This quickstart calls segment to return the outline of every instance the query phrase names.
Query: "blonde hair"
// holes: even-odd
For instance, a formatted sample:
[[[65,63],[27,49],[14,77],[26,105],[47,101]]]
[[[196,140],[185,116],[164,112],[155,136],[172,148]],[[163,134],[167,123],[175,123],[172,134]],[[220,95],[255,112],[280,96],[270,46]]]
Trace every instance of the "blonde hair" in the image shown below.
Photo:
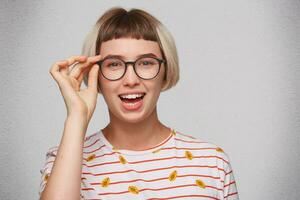
[[[164,83],[162,90],[163,91],[167,90],[172,87],[175,86],[179,79],[179,67],[177,51],[173,37],[164,25],[158,20],[155,17],[144,11],[139,9],[132,9],[128,11],[120,7],[115,7],[106,11],[98,20],[86,37],[82,49],[82,55],[93,56],[100,54],[100,49],[102,42],[109,41],[107,40],[129,37],[136,39],[143,39],[157,42],[158,43],[164,59],[166,60],[165,68],[166,67]],[[84,78],[84,82],[87,87],[87,73]],[[101,92],[98,83],[98,92]]]

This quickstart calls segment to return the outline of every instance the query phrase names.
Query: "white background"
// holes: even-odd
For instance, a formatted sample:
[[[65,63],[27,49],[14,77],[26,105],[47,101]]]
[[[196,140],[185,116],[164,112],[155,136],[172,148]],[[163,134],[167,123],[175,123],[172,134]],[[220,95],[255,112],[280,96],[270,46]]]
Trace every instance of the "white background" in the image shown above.
[[[159,118],[165,124],[181,132],[193,135],[221,146],[230,157],[241,200],[281,200],[299,198],[300,160],[299,114],[300,14],[300,2],[296,0],[255,0],[241,1],[237,0],[221,1],[175,1],[171,0],[159,1],[119,1],[97,0],[81,1],[77,0],[53,1],[2,1],[0,6],[1,38],[0,108],[1,112],[0,151],[0,199],[37,199],[40,180],[40,170],[44,164],[47,149],[59,144],[66,115],[65,106],[56,83],[48,72],[54,62],[80,53],[84,37],[98,18],[104,11],[113,6],[133,7],[144,9],[163,22],[174,36],[178,49],[180,61],[180,80],[177,86],[168,91],[162,93],[158,103]],[[96,110],[89,127],[87,135],[94,133],[107,124],[108,118],[107,108],[101,95],[99,96]]]

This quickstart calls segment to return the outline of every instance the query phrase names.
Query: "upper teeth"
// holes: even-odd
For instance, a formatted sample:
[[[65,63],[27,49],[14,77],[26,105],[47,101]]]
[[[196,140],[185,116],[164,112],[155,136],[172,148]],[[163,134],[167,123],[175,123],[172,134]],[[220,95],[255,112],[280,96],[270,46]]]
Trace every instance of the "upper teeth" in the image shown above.
[[[121,95],[122,98],[133,99],[138,98],[144,95],[142,94],[130,94],[126,95]]]

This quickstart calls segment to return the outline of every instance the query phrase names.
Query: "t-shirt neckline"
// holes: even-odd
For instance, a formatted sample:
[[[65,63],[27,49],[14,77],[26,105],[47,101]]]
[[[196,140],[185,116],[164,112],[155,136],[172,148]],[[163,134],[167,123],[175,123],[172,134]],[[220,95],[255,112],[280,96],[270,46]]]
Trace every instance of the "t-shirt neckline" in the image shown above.
[[[171,128],[168,129],[170,129],[170,133],[169,136],[159,143],[151,147],[144,150],[133,150],[119,149],[115,149],[111,143],[107,140],[102,131],[103,130],[99,130],[99,135],[100,139],[106,146],[111,152],[118,152],[124,155],[140,155],[151,154],[155,151],[172,142],[173,137],[175,132],[175,130]]]

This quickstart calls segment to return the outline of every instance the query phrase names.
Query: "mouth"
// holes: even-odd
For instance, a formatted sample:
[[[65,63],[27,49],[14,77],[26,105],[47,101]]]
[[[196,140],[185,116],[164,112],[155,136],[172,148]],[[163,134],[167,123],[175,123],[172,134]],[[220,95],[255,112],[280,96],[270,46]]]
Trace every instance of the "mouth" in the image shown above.
[[[132,93],[130,94],[122,94],[118,95],[121,101],[125,103],[133,104],[142,100],[146,94],[147,93]]]

